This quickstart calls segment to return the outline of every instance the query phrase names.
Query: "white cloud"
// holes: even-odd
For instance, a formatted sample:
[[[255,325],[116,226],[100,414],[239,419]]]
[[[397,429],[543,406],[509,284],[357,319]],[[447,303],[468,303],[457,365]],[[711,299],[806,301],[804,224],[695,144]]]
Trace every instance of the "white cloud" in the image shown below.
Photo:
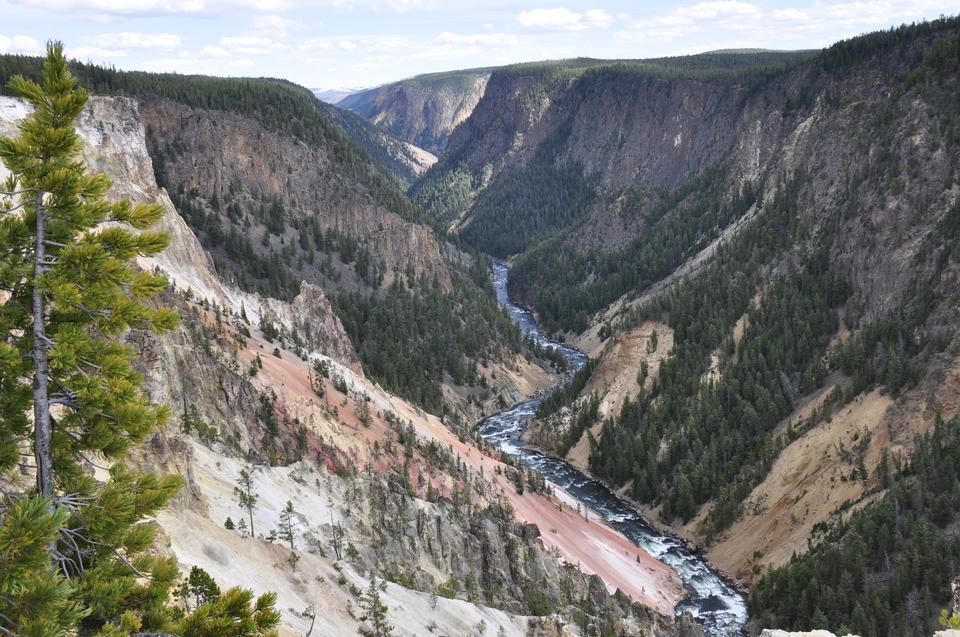
[[[695,4],[688,7],[681,7],[675,10],[675,15],[684,20],[700,20],[739,16],[749,16],[758,15],[761,11],[758,6],[739,0],[713,0]]]
[[[29,36],[23,35],[5,36],[0,34],[0,53],[12,53],[34,55],[38,55],[44,53],[44,48],[43,44],[34,38]]]
[[[593,28],[607,28],[613,24],[613,16],[600,9],[592,9],[582,13],[572,11],[566,8],[540,8],[522,11],[517,15],[517,19],[523,27],[553,30],[581,30]]]
[[[183,53],[177,57],[170,57],[146,61],[141,66],[144,70],[160,72],[174,72],[190,74],[235,75],[244,75],[249,74],[249,69],[255,66],[253,60],[246,58],[238,58],[234,57],[220,58],[215,56],[205,57],[201,55]]]
[[[310,38],[299,43],[297,48],[303,52],[310,52],[320,50],[328,50],[334,48],[334,43],[332,39],[324,37],[320,37],[316,38]]]
[[[168,33],[151,33],[121,32],[119,33],[107,33],[85,38],[91,45],[97,47],[127,49],[177,49],[183,44],[179,35]]]
[[[238,9],[251,9],[262,12],[275,12],[290,9],[293,5],[292,0],[10,0],[11,4],[44,10],[63,12],[101,18],[109,16],[146,16],[166,14],[190,15],[223,13]]]
[[[83,61],[91,61],[97,63],[109,63],[116,58],[125,57],[129,54],[126,50],[105,48],[94,46],[80,46],[76,47],[66,47],[64,52],[67,57]]]
[[[956,11],[960,6],[957,0],[949,0],[950,8],[939,6],[936,0],[857,0],[829,3],[817,1],[811,4],[765,10],[760,5],[740,0],[710,0],[680,7],[635,21],[630,28],[617,34],[621,39],[651,41],[671,40],[697,34],[709,34],[713,36],[731,36],[717,40],[728,42],[724,46],[758,46],[779,48],[826,46],[837,39],[892,25],[936,16],[945,10]],[[811,34],[821,34],[819,39],[811,39]]]
[[[800,10],[792,7],[790,8],[778,9],[773,11],[773,15],[776,19],[787,20],[795,20],[799,21],[807,19],[807,14]]]
[[[513,34],[497,33],[465,34],[460,34],[449,32],[443,32],[434,39],[435,42],[442,44],[472,45],[479,46],[512,46],[518,44],[519,40],[518,36]]]
[[[411,45],[411,41],[407,37],[399,36],[382,36],[370,39],[366,44],[362,43],[360,45],[369,50],[377,52],[389,52],[401,50],[407,48]]]
[[[280,16],[275,14],[258,15],[253,18],[253,22],[254,30],[261,33],[268,33],[280,35],[284,35],[296,28],[296,23],[292,20]]]
[[[297,46],[298,50],[305,53],[338,49],[345,51],[355,51],[359,50],[380,53],[390,53],[400,51],[411,47],[413,43],[409,38],[401,36],[375,36],[375,37],[341,38],[320,37],[303,40]]]
[[[224,48],[220,46],[209,45],[202,48],[201,52],[203,55],[215,58],[228,58],[231,54]]]
[[[410,11],[433,8],[444,3],[437,0],[330,0],[330,4],[335,7],[345,9],[351,9],[366,8],[376,10],[386,7],[400,13]]]
[[[285,50],[287,46],[266,35],[239,35],[237,36],[226,36],[219,39],[215,48],[207,47],[219,57],[223,57],[222,53],[238,56],[247,56],[264,55]]]

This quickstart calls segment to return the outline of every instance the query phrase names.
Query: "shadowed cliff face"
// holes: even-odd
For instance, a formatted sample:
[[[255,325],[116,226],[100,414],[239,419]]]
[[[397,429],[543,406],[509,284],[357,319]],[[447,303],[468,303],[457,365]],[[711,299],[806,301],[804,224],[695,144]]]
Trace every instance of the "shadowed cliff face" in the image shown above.
[[[377,125],[395,137],[409,142],[438,156],[443,154],[447,138],[458,125],[468,118],[483,94],[489,75],[488,70],[460,71],[418,77],[359,92],[347,97],[338,103],[339,107],[353,111]]]
[[[617,269],[598,256],[640,252],[657,228],[686,225],[692,229],[650,277],[608,292],[586,310],[590,315],[625,295],[634,297],[706,248],[751,208],[704,216],[704,209],[731,207],[745,186],[768,199],[786,178],[801,177],[804,191],[798,202],[798,214],[818,228],[854,197],[860,215],[847,219],[831,258],[853,279],[868,315],[891,310],[910,273],[893,263],[905,263],[913,249],[901,223],[883,250],[866,220],[897,208],[901,219],[908,213],[918,236],[931,226],[953,200],[947,187],[954,162],[944,145],[941,116],[951,108],[938,85],[911,81],[939,41],[956,35],[942,32],[883,47],[848,63],[827,62],[822,58],[794,61],[789,68],[758,66],[749,72],[687,71],[611,65],[573,72],[535,66],[495,70],[475,111],[449,138],[446,155],[415,185],[414,197],[468,241],[498,254],[504,227],[533,228],[524,242],[506,246],[521,248],[510,289],[518,299],[539,309],[544,298],[580,287]],[[537,207],[538,184],[552,184],[551,175],[583,175],[585,195],[551,203],[570,206],[560,220],[554,210]],[[536,255],[539,242],[549,234],[554,239]],[[899,193],[912,188],[916,197],[898,197],[890,185]],[[901,256],[896,260],[882,259],[891,249]],[[549,322],[547,328],[573,327]]]

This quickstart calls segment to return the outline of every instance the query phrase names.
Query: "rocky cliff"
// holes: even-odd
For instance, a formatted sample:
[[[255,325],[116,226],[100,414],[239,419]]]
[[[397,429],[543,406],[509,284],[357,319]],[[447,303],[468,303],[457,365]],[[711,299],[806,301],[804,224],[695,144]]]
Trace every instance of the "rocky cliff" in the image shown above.
[[[447,137],[458,125],[469,117],[482,96],[490,73],[489,69],[469,70],[423,75],[352,94],[340,101],[337,106],[357,113],[397,138],[407,141],[438,156],[444,154]]]
[[[183,567],[201,566],[222,583],[278,592],[287,630],[308,630],[307,608],[313,609],[318,634],[354,634],[361,626],[357,604],[375,576],[383,580],[382,594],[397,634],[496,632],[509,635],[575,626],[627,635],[698,635],[688,617],[676,622],[669,615],[682,594],[674,572],[649,558],[628,561],[584,551],[577,543],[586,533],[611,546],[626,539],[567,510],[543,490],[521,493],[512,487],[516,469],[447,429],[440,421],[367,380],[359,370],[345,334],[319,288],[305,284],[291,303],[260,297],[220,280],[195,235],[153,179],[144,126],[136,100],[94,97],[77,127],[84,140],[84,161],[114,178],[111,195],[158,202],[167,208],[162,226],[171,233],[170,249],[140,265],[165,271],[173,284],[160,301],[179,310],[183,322],[174,332],[158,337],[134,331],[128,334],[152,399],[170,405],[175,419],[132,454],[131,461],[149,469],[182,473],[187,485],[174,504],[159,517],[167,545]],[[259,500],[249,525],[231,494],[238,472],[250,469]],[[1,98],[0,134],[9,135],[28,110],[20,101]],[[287,501],[294,509],[295,536],[285,544],[275,539],[280,510]],[[542,537],[536,522],[557,525]],[[279,323],[271,330],[261,329],[265,321]],[[550,615],[549,620],[530,619],[528,615]]]

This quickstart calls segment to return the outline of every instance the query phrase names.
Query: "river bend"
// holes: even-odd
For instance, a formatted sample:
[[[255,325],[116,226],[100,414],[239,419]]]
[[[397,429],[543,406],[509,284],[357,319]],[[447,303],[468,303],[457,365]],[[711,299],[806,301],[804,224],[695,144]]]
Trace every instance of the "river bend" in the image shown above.
[[[542,474],[547,480],[596,512],[636,545],[676,570],[685,586],[687,594],[675,610],[677,614],[688,611],[703,624],[706,634],[717,637],[740,633],[748,617],[744,598],[707,565],[697,554],[689,551],[680,539],[660,533],[644,520],[638,512],[599,482],[590,478],[563,460],[549,456],[526,445],[522,439],[526,423],[533,416],[542,400],[542,396],[537,396],[484,419],[476,426],[484,439],[504,453],[521,459],[524,464]],[[568,379],[589,360],[585,353],[545,337],[531,312],[514,304],[507,295],[508,266],[494,261],[493,281],[498,300],[520,326],[522,331],[532,337],[541,345],[559,351],[569,363],[570,373]]]

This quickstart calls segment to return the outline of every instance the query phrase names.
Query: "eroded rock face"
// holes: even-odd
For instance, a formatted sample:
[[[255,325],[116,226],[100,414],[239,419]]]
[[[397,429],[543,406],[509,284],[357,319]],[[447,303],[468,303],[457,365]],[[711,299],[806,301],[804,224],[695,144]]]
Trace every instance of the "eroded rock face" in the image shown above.
[[[359,145],[376,161],[391,173],[404,187],[408,187],[437,161],[436,155],[407,141],[395,137],[363,117],[351,111],[329,104],[321,104],[321,108]]]
[[[340,101],[338,106],[351,110],[373,122],[396,137],[405,140],[438,156],[443,154],[448,135],[462,122],[468,118],[483,95],[490,75],[487,71],[463,71],[454,73],[423,76],[356,93]]]

